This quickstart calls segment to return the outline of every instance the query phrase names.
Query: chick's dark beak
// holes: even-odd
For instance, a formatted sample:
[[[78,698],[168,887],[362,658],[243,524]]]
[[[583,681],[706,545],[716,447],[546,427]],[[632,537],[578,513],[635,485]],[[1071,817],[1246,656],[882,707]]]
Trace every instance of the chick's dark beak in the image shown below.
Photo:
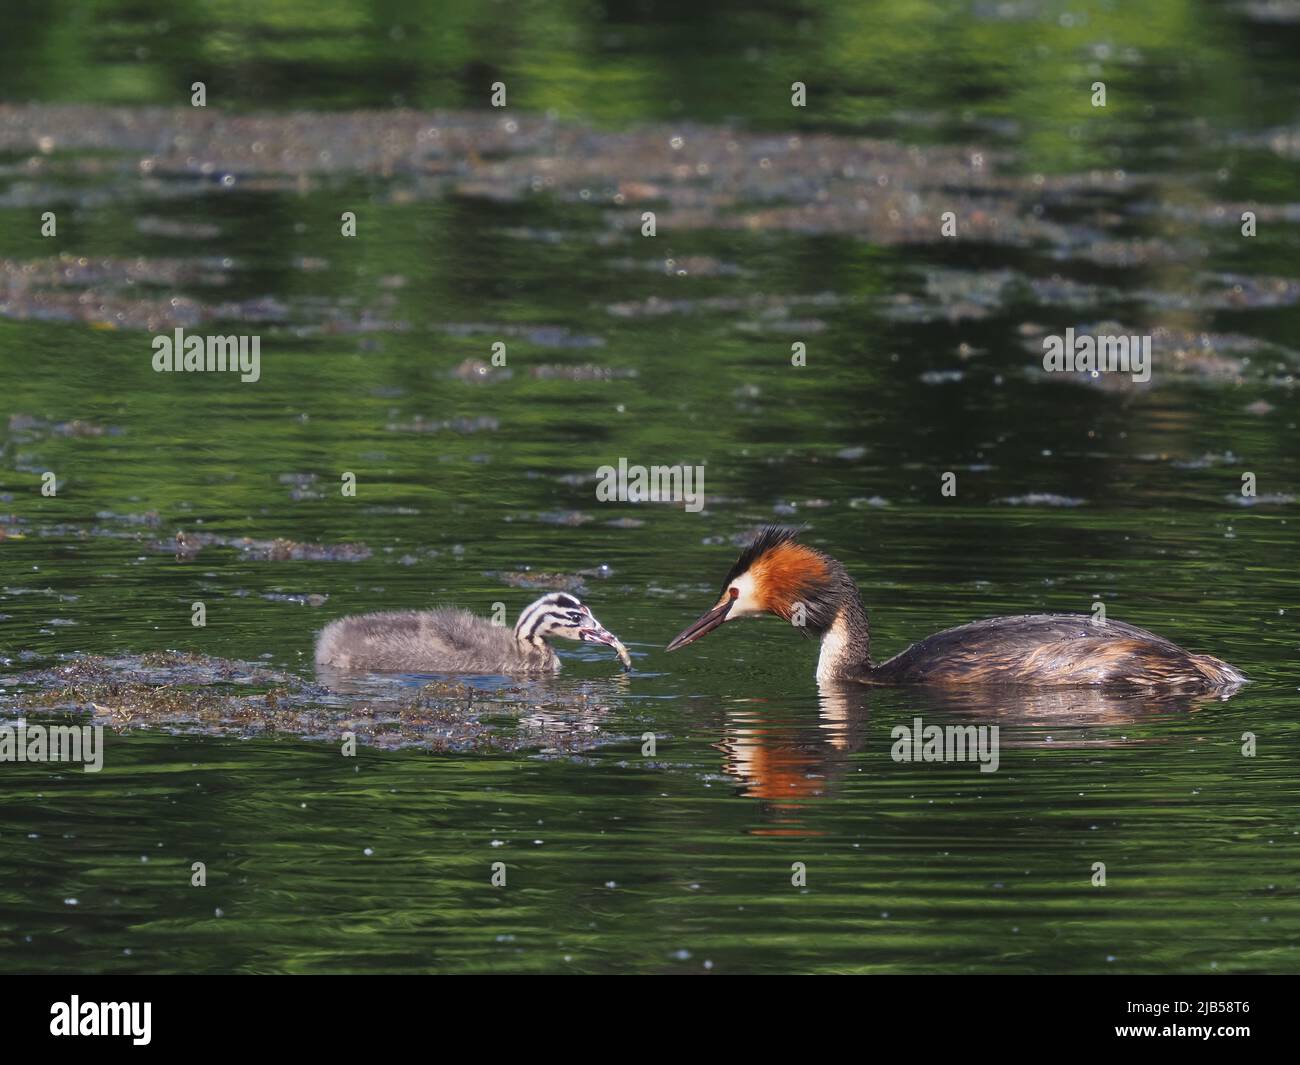
[[[699,618],[675,637],[666,647],[666,651],[670,652],[685,646],[699,639],[723,623],[735,600],[733,596],[727,596],[713,608]]]
[[[614,645],[618,643],[617,637],[597,623],[579,629],[579,636],[582,641],[610,645]]]
[[[620,640],[613,633],[606,629],[588,612],[589,624],[579,629],[579,639],[585,642],[591,642],[610,646],[614,648],[622,664],[625,671],[631,671],[633,667],[630,654]]]

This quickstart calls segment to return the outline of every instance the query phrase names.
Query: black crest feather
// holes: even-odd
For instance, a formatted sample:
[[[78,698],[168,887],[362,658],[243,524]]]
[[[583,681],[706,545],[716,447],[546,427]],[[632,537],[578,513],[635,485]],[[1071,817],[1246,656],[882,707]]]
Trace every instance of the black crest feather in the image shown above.
[[[724,593],[731,582],[745,572],[763,555],[782,544],[795,540],[802,530],[787,526],[769,525],[761,528],[730,569],[721,585],[720,594]]]

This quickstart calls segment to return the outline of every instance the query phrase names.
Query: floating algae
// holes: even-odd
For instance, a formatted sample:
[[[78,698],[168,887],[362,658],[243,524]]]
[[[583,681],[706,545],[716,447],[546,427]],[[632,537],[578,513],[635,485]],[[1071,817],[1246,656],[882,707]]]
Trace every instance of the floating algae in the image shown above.
[[[329,545],[302,543],[286,538],[269,540],[246,537],[231,537],[218,534],[179,531],[173,541],[154,541],[153,548],[161,552],[174,552],[179,559],[192,558],[205,548],[211,546],[237,548],[249,561],[362,561],[371,557],[374,551],[364,543],[346,543]]]
[[[119,657],[77,655],[57,665],[0,678],[0,719],[43,713],[82,715],[88,723],[120,731],[142,728],[216,736],[283,735],[340,745],[350,732],[361,743],[384,748],[421,747],[436,751],[517,751],[570,752],[586,750],[621,738],[607,729],[608,704],[618,680],[596,683],[546,681],[488,689],[454,681],[433,681],[414,686],[400,684],[397,678],[349,678],[334,688],[259,665],[185,653],[163,652]],[[626,650],[614,648],[626,662]]]

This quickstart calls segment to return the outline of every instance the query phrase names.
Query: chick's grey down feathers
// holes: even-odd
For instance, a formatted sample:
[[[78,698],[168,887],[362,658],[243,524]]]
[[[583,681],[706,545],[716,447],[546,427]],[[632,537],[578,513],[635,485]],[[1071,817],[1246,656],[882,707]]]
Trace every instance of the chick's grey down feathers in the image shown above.
[[[389,612],[340,618],[326,626],[317,641],[315,663],[337,669],[382,672],[411,672],[508,674],[555,672],[559,667],[559,656],[547,645],[531,646],[520,642],[511,628],[494,624],[464,609],[441,608],[428,611]]]

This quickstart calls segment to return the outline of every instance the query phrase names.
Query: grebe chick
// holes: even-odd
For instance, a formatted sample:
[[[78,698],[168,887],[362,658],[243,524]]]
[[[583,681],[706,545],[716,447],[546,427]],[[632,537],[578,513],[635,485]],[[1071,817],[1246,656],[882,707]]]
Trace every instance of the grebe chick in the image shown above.
[[[728,621],[770,613],[796,624],[801,620],[806,634],[821,638],[817,681],[960,686],[1084,687],[1191,692],[1234,690],[1247,679],[1231,665],[1210,656],[1193,654],[1148,631],[1116,621],[1096,622],[1090,615],[1044,614],[992,618],[948,629],[920,641],[882,664],[873,664],[870,655],[868,619],[856,586],[841,563],[795,540],[796,532],[772,526],[764,528],[727,574],[718,603],[669,643],[668,652],[691,643]]]
[[[623,644],[597,621],[588,607],[568,593],[549,593],[523,609],[513,630],[457,608],[379,613],[342,617],[323,628],[315,646],[316,665],[342,670],[388,672],[466,673],[503,675],[559,672],[562,663],[547,640],[554,637],[609,645],[615,649],[626,671],[632,668],[631,658]]]

